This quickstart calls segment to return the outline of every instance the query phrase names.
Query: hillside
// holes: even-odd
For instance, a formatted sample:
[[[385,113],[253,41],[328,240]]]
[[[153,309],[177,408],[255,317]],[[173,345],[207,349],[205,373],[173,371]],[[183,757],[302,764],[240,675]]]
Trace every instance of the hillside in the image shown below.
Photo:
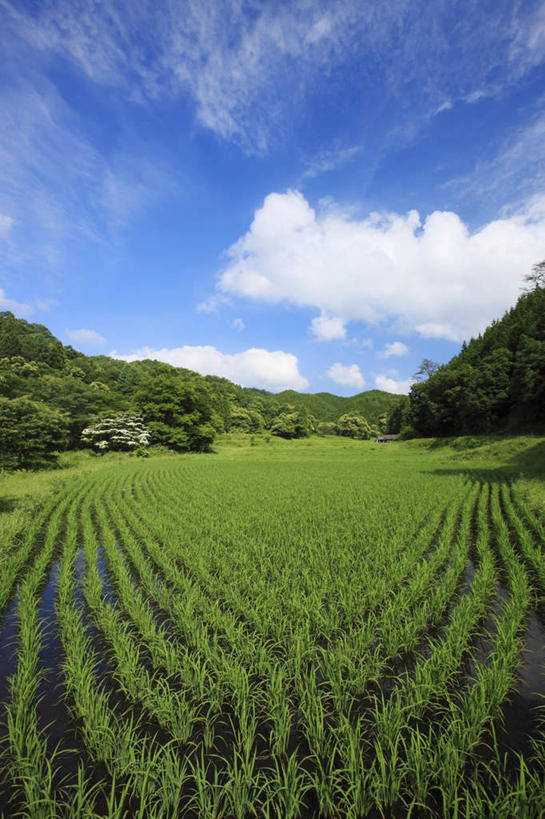
[[[375,425],[379,423],[381,417],[389,413],[393,407],[406,400],[406,398],[377,390],[369,390],[350,397],[341,397],[325,392],[314,394],[306,394],[288,390],[274,396],[273,400],[291,405],[296,408],[304,408],[320,421],[336,421],[341,414],[349,412],[356,412],[364,416],[371,424]]]
[[[287,391],[277,394],[254,388],[244,388],[218,376],[203,376],[192,371],[149,360],[128,363],[105,356],[87,356],[62,343],[44,326],[16,318],[9,312],[1,312],[0,317],[0,397],[7,399],[23,398],[43,403],[68,419],[68,448],[79,446],[81,432],[95,416],[113,412],[141,411],[145,405],[151,416],[150,403],[165,409],[160,420],[171,427],[177,426],[168,416],[166,406],[175,393],[185,408],[180,416],[186,425],[195,420],[192,415],[197,405],[200,425],[208,425],[220,432],[236,427],[252,432],[271,428],[278,416],[300,413],[305,417],[312,416],[318,421],[335,421],[345,412],[359,412],[375,427],[404,398],[375,390],[345,398],[326,393],[314,395]],[[171,441],[165,433],[165,442]]]
[[[463,345],[461,352],[424,382],[412,386],[410,397],[409,421],[418,435],[447,435],[494,431],[528,429],[542,429],[545,425],[545,289],[538,287],[532,292],[522,295],[515,306],[506,313],[501,320],[495,321],[478,337]]]

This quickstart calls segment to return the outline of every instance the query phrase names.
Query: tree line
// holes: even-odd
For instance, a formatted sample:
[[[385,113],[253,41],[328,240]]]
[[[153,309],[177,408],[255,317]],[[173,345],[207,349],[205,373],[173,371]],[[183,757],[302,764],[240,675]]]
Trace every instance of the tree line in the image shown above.
[[[104,356],[87,356],[62,343],[43,325],[29,323],[6,311],[0,313],[0,464],[6,467],[33,467],[54,461],[56,451],[87,446],[100,453],[114,448],[143,452],[151,445],[180,452],[209,450],[217,433],[237,431],[253,434],[265,432],[285,438],[300,438],[315,433],[365,438],[379,431],[387,431],[389,409],[398,403],[398,398],[384,393],[345,399],[325,394],[314,396],[288,392],[276,396],[263,390],[240,387],[224,378],[200,375],[185,369],[150,360],[129,363]],[[367,418],[357,409],[364,405],[373,417]],[[341,412],[345,403],[355,408],[348,412]]]
[[[425,378],[412,385],[409,401],[402,423],[406,435],[427,436],[439,436],[528,429],[541,430],[545,424],[545,262],[535,266],[526,278],[527,286],[514,307],[507,312],[501,320],[493,321],[483,333],[463,345],[459,354],[442,367],[429,362],[430,367],[419,374]]]

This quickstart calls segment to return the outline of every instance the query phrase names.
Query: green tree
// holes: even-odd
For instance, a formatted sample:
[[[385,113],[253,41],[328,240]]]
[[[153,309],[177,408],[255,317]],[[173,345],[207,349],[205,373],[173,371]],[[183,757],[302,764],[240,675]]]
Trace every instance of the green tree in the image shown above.
[[[68,419],[64,414],[41,402],[22,397],[11,399],[0,397],[0,456],[6,466],[20,468],[37,467],[56,462],[56,451],[64,448],[68,439]]]
[[[308,415],[304,410],[296,412],[283,412],[275,418],[271,425],[270,430],[274,435],[288,439],[308,437],[311,432],[311,428]]]
[[[524,275],[524,280],[526,283],[526,287],[524,288],[524,292],[531,293],[536,291],[541,288],[545,288],[545,260],[532,266],[531,273]]]
[[[135,396],[135,402],[152,434],[152,443],[158,443],[178,451],[207,451],[215,438],[215,430],[212,424],[214,416],[210,394],[205,382],[197,379],[185,378],[175,370],[167,365],[154,366],[154,372],[145,379]]]
[[[370,438],[372,434],[371,427],[364,417],[356,413],[345,413],[337,420],[337,434],[342,436],[365,440]]]

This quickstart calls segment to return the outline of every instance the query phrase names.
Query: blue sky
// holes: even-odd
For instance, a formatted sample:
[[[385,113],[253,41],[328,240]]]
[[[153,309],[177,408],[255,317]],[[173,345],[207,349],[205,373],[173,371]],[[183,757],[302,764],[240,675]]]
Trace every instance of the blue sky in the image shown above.
[[[0,7],[2,55],[0,142],[0,308],[48,326],[60,339],[89,354],[105,353],[128,359],[150,357],[273,391],[289,388],[349,395],[372,387],[405,393],[423,357],[443,362],[517,300],[524,274],[545,257],[545,3],[394,0],[390,3],[299,0],[289,2],[88,0],[4,1]]]

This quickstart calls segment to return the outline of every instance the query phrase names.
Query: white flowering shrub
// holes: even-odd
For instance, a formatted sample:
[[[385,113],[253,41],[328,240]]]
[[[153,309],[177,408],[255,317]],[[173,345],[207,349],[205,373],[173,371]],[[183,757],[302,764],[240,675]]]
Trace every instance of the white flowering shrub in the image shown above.
[[[127,413],[118,413],[103,418],[94,425],[84,429],[81,434],[81,440],[83,444],[101,452],[110,451],[128,451],[147,446],[151,439],[151,434],[140,416]]]

